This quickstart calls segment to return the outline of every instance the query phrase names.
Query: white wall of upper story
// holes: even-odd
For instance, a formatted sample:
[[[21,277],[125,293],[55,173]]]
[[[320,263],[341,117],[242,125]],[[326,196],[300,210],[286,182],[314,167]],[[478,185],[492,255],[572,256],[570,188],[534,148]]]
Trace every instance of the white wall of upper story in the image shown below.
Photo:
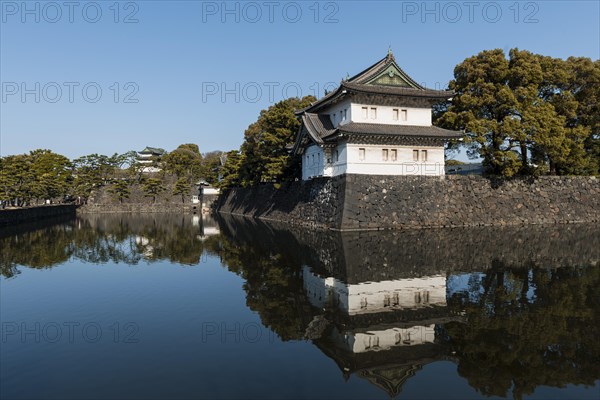
[[[351,113],[352,109],[350,99],[339,103],[329,108],[320,112],[320,114],[328,114],[334,127],[345,124],[351,121]]]
[[[331,121],[334,127],[351,122],[364,123],[371,123],[393,125],[432,126],[432,112],[431,108],[420,108],[400,106],[387,106],[353,103],[349,100],[339,103],[329,108],[320,111],[319,113],[329,115]],[[366,108],[366,118],[365,112],[364,108]]]
[[[439,176],[445,175],[445,169],[444,150],[443,146],[402,146],[378,144],[374,145],[350,144],[342,143],[337,150],[342,156],[337,160],[333,157],[331,177],[344,174],[389,175],[416,175]]]
[[[432,112],[431,108],[419,108],[399,106],[386,106],[352,103],[351,108],[352,122],[394,125],[432,126]],[[406,114],[406,119],[402,118]],[[364,108],[366,108],[366,116]]]
[[[325,158],[325,154],[324,149],[314,143],[306,148],[302,157],[302,179],[307,180],[313,177],[324,176],[324,171],[326,162]]]
[[[378,144],[374,145],[354,144],[342,143],[332,150],[326,150],[315,144],[307,147],[302,158],[302,179],[307,180],[314,177],[324,176],[331,177],[346,174],[381,175],[410,175],[445,176],[444,146],[402,146]]]

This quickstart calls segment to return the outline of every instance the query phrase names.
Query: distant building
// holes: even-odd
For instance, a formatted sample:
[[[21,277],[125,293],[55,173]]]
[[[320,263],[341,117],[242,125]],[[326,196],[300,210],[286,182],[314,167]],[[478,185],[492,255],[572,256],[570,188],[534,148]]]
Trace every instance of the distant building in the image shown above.
[[[219,189],[214,187],[207,182],[203,180],[195,183],[199,190],[199,195],[194,197],[192,201],[195,204],[201,203],[201,207],[202,213],[209,213],[211,209],[212,205],[217,199],[219,195],[220,191]]]
[[[407,75],[396,62],[390,50],[386,57],[353,77],[342,81],[338,88],[299,112],[301,124],[292,152],[302,157],[302,180],[322,176],[329,177],[346,174],[393,175],[444,175],[444,145],[448,140],[461,138],[463,133],[439,128],[432,125],[432,106],[453,97],[453,92],[428,89],[420,85]]]
[[[166,154],[165,150],[161,148],[147,147],[142,150],[138,151],[138,155],[137,162],[143,166],[142,172],[147,173],[153,173],[158,172],[161,170],[158,164],[162,156]]]
[[[483,175],[483,165],[480,163],[468,163],[470,164],[450,165],[445,165],[446,175]]]

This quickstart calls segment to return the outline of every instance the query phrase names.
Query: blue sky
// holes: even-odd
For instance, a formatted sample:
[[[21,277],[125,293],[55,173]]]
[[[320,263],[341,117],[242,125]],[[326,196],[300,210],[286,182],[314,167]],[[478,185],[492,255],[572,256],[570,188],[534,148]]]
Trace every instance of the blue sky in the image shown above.
[[[409,1],[269,2],[135,1],[59,2],[0,1],[0,79],[3,88],[0,103],[0,155],[22,153],[37,148],[48,148],[72,158],[91,153],[111,154],[153,145],[170,150],[182,143],[197,143],[203,151],[237,149],[247,126],[256,120],[260,110],[289,95],[323,94],[324,87],[334,85],[348,74],[355,74],[383,57],[390,45],[400,66],[415,79],[429,87],[444,88],[452,77],[453,68],[464,59],[486,49],[516,47],[555,57],[582,56],[600,59],[600,9],[598,1],[477,1],[435,2]]]

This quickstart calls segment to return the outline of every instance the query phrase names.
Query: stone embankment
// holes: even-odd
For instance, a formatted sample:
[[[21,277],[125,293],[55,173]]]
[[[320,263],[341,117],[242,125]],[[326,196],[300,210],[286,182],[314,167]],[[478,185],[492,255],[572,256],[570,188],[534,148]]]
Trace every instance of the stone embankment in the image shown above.
[[[70,216],[74,217],[76,214],[76,210],[77,206],[69,204],[61,204],[57,205],[48,205],[0,210],[0,226],[6,226],[45,219],[49,219],[55,217]]]
[[[284,184],[280,188],[270,185],[232,189],[223,194],[215,206],[216,210],[222,213],[255,217],[267,220],[284,221],[291,224],[329,229],[348,230],[386,229],[538,224],[600,222],[600,179],[593,177],[551,177],[504,179],[476,176],[423,177],[345,175],[333,178],[321,178],[308,181]]]

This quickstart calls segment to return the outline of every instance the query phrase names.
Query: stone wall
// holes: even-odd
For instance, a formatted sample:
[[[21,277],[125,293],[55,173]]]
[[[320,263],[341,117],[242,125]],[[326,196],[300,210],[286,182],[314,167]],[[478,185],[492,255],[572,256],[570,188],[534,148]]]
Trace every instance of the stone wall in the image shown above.
[[[298,225],[323,228],[340,226],[342,219],[343,202],[345,186],[345,177],[335,177],[333,178],[320,178],[307,181],[300,181],[283,184],[278,188],[271,184],[265,184],[250,188],[237,188],[225,192],[215,204],[215,209],[221,212],[234,215],[243,215],[261,218],[266,220],[285,221]]]
[[[192,194],[198,194],[196,189],[190,185],[189,193],[183,196],[172,194],[173,190],[173,182],[168,182],[165,186],[166,190],[156,196],[156,199],[146,196],[141,185],[136,184],[130,186],[130,196],[120,201],[115,198],[110,192],[110,185],[101,188],[92,193],[86,204],[82,206],[78,209],[78,213],[84,214],[91,213],[161,213],[180,212],[201,213],[201,204],[192,204]]]
[[[77,206],[68,204],[62,204],[60,205],[46,205],[42,206],[0,210],[0,226],[3,226],[35,221],[52,218],[67,216],[75,217]]]
[[[324,178],[287,184],[278,189],[271,185],[233,189],[223,194],[216,207],[219,212],[257,217],[262,219],[285,221],[292,224],[344,230],[390,229],[506,225],[594,222],[600,222],[600,179],[593,177],[553,177],[523,178],[507,180],[477,176],[462,176],[428,177],[346,175],[330,179]]]

